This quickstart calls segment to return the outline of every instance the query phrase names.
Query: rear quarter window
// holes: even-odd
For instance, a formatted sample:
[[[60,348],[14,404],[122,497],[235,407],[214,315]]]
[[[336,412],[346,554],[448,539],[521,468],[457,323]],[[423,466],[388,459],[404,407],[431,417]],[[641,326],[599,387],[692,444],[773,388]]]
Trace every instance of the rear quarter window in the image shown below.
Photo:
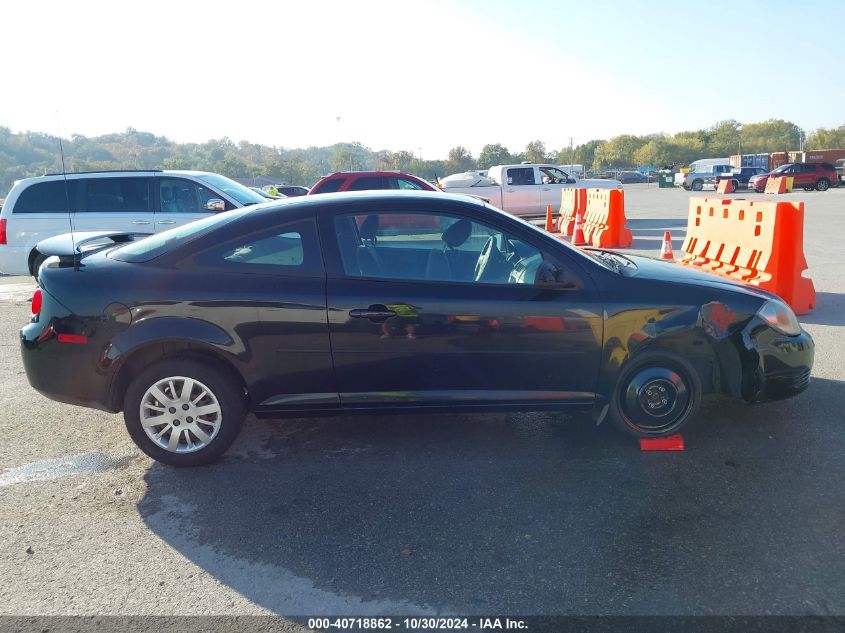
[[[78,180],[72,179],[66,181],[62,180],[35,183],[22,190],[12,210],[13,213],[66,213],[69,209],[75,212],[78,187]]]

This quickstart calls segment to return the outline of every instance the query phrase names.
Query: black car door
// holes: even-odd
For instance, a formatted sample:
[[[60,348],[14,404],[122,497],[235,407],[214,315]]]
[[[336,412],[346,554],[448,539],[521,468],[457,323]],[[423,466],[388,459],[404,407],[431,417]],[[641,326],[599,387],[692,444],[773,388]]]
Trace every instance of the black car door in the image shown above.
[[[257,410],[301,408],[315,409],[336,407],[339,403],[332,362],[326,318],[325,277],[315,221],[311,216],[300,219],[259,224],[253,229],[202,251],[194,260],[196,283],[226,289],[226,299],[197,305],[197,318],[213,313],[215,321],[235,331],[239,347],[237,353],[243,360],[243,369],[253,403]]]
[[[333,358],[341,403],[347,407],[407,404],[417,405],[545,402],[550,403],[591,401],[595,390],[602,337],[601,308],[590,280],[573,266],[563,273],[569,281],[553,288],[537,286],[534,282],[539,267],[553,260],[520,231],[471,216],[472,204],[439,210],[432,193],[432,204],[358,203],[339,211],[326,211],[319,223],[327,268],[327,307]],[[569,266],[568,262],[556,260],[554,266]]]

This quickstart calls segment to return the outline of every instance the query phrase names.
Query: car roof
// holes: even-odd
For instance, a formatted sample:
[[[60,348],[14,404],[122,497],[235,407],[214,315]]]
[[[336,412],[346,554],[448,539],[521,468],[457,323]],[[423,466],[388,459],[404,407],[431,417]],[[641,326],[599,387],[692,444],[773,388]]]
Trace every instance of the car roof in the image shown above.
[[[29,177],[17,180],[15,184],[31,184],[37,182],[44,182],[67,178],[72,180],[93,177],[103,177],[140,176],[166,175],[183,176],[192,176],[215,175],[214,172],[191,170],[160,170],[156,169],[144,170],[135,170],[127,169],[125,170],[109,170],[76,172],[54,173],[50,173],[39,176]]]

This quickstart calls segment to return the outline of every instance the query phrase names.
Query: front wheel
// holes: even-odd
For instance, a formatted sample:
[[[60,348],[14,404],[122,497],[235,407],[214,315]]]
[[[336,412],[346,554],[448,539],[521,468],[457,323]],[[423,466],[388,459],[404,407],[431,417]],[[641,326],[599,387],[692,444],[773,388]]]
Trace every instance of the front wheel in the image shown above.
[[[826,179],[822,178],[817,181],[815,189],[819,191],[825,191],[829,188],[830,184],[830,182]]]
[[[702,191],[703,187],[703,181],[699,180],[695,180],[692,184],[691,187],[693,191]]]
[[[628,362],[621,371],[614,391],[609,410],[611,421],[619,428],[637,437],[660,437],[676,433],[693,418],[700,404],[702,388],[697,372],[690,364],[680,357],[664,352],[646,352]]]
[[[195,466],[209,463],[217,459],[227,450],[239,433],[246,411],[243,397],[233,376],[215,365],[187,358],[176,358],[158,361],[143,371],[130,383],[124,398],[124,418],[127,430],[135,443],[147,455],[160,462],[175,466]]]

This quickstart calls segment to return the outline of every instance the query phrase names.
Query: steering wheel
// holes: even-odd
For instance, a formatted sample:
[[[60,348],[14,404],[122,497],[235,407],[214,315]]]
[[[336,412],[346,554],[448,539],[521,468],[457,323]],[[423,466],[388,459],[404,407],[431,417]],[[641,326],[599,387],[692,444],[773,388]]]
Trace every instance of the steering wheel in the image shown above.
[[[474,281],[483,281],[487,280],[491,273],[495,274],[502,264],[506,262],[505,256],[501,252],[496,244],[496,240],[495,236],[490,236],[486,242],[477,260],[474,273]]]

